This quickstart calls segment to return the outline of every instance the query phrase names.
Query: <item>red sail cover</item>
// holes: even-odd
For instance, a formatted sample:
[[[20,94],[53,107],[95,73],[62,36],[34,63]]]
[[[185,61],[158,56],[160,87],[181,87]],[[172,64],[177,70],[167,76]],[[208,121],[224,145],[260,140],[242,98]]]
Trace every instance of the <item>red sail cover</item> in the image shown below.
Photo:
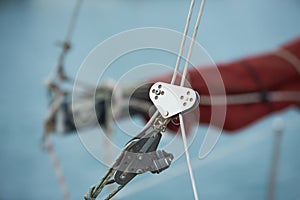
[[[273,91],[289,91],[300,92],[300,38],[284,45],[276,51],[260,55],[248,57],[229,63],[222,63],[217,65],[225,86],[226,95],[251,93],[254,92],[261,92],[261,100],[255,103],[227,105],[227,108],[224,127],[218,127],[228,131],[234,131],[243,128],[267,115],[272,112],[280,110],[292,105],[300,106],[300,99],[286,101],[272,102],[272,100],[268,98],[268,93]],[[192,69],[188,70],[188,79],[193,89],[197,91],[200,95],[209,95],[208,88],[202,76],[206,76],[212,79],[217,76],[215,68],[207,67],[206,68]],[[199,109],[201,113],[199,123],[209,124],[211,119],[211,105],[201,105],[200,102]],[[154,81],[163,81],[168,82],[171,80],[170,75],[157,78]],[[177,131],[179,127],[171,123],[170,128],[175,131]]]

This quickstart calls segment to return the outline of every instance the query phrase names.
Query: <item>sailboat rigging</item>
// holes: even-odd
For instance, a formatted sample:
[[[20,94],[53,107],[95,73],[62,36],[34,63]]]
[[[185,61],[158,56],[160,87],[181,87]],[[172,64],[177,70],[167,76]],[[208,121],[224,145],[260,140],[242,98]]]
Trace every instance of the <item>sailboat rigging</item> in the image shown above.
[[[264,102],[299,101],[300,97],[300,93],[295,91],[279,91],[255,92],[220,95],[210,95],[203,94],[199,97],[196,90],[184,87],[188,70],[189,60],[191,56],[196,38],[205,2],[205,0],[202,0],[189,47],[179,86],[175,85],[190,23],[195,1],[191,0],[190,5],[178,55],[170,84],[165,82],[159,82],[153,85],[149,90],[149,97],[157,109],[143,129],[138,135],[128,142],[124,149],[100,182],[92,187],[84,198],[88,200],[96,199],[104,187],[116,184],[117,188],[111,192],[105,199],[110,199],[126,186],[135,176],[146,172],[159,173],[169,168],[173,161],[174,157],[171,153],[157,149],[162,136],[170,122],[179,119],[179,124],[181,131],[187,163],[194,195],[194,199],[198,199],[197,189],[193,174],[188,151],[183,114],[199,106],[212,106],[212,99],[214,105],[224,105],[223,98],[227,99],[226,105],[250,104]],[[99,87],[96,91],[96,105],[91,103],[83,107],[78,106],[77,114],[84,113],[96,107],[97,121],[91,121],[83,119],[84,123],[80,126],[75,126],[73,120],[76,106],[70,107],[71,101],[70,97],[72,92],[61,88],[61,82],[73,82],[74,80],[66,75],[64,68],[64,63],[65,57],[71,46],[70,39],[82,0],[77,0],[76,4],[66,38],[62,45],[62,51],[58,60],[58,64],[53,76],[49,80],[47,84],[50,100],[50,109],[45,124],[45,132],[44,136],[48,150],[55,164],[57,174],[65,199],[69,199],[69,195],[63,179],[62,174],[49,137],[49,132],[70,132],[74,131],[78,128],[90,127],[95,124],[99,123],[105,127],[106,132],[112,132],[110,116],[111,98],[112,89],[107,87]],[[83,89],[82,92],[84,101],[93,97],[93,87],[89,88],[88,84],[80,83]],[[278,57],[281,57],[296,66],[300,66],[299,60],[295,59],[285,52],[278,51]],[[181,106],[176,105],[171,108],[163,101],[166,96],[174,102],[179,100],[182,104]],[[71,120],[59,125],[60,120],[59,116]]]
[[[189,28],[189,26],[194,5],[194,0],[191,0],[190,7],[184,32],[172,79],[170,84],[157,82],[153,85],[149,91],[149,95],[153,103],[158,110],[153,115],[143,129],[138,135],[128,142],[121,154],[111,168],[109,169],[100,182],[92,187],[84,198],[86,200],[95,200],[104,187],[114,183],[118,184],[118,187],[107,196],[104,200],[109,200],[119,192],[130,181],[137,175],[146,172],[159,173],[169,167],[173,159],[173,155],[162,150],[157,150],[162,134],[165,131],[168,124],[174,117],[179,117],[182,136],[191,182],[195,200],[198,200],[198,195],[190,161],[184,124],[182,114],[198,106],[199,102],[199,94],[192,89],[184,87],[186,75],[190,57],[192,53],[193,47],[197,34],[203,10],[205,4],[205,0],[202,0],[201,3],[188,52],[182,75],[180,85],[175,87],[175,82],[184,46]],[[168,100],[175,104],[175,107],[168,107]],[[184,101],[181,106],[176,103],[180,99]]]

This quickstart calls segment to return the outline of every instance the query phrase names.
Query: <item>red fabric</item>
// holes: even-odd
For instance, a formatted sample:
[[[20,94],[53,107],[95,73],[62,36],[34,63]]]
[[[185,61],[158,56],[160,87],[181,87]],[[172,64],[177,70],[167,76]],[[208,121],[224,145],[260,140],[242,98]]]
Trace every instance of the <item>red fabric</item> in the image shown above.
[[[229,63],[218,64],[218,69],[224,83],[226,94],[240,94],[252,92],[258,92],[263,90],[272,91],[296,91],[300,92],[300,75],[293,65],[289,62],[271,53],[249,57]],[[300,106],[299,101],[297,102],[270,102],[234,105],[227,105],[227,109],[224,127],[218,127],[228,131],[234,131],[242,128],[263,117],[272,112],[280,110],[292,105]],[[200,95],[207,95],[218,94],[220,90],[220,85],[214,84],[219,75],[218,74],[215,68],[208,67],[206,68],[190,69],[188,72],[189,81],[193,89],[197,91]],[[290,52],[300,60],[300,38],[299,38],[283,46],[282,48]],[[199,122],[207,124],[211,123],[211,106],[201,106],[199,108],[201,113]],[[168,75],[155,79],[155,81],[162,81],[169,82],[172,76]],[[169,128],[173,130],[178,130],[178,126],[171,124]],[[209,93],[207,83],[212,89]],[[206,77],[206,84],[203,77]],[[215,126],[221,126],[216,123]]]

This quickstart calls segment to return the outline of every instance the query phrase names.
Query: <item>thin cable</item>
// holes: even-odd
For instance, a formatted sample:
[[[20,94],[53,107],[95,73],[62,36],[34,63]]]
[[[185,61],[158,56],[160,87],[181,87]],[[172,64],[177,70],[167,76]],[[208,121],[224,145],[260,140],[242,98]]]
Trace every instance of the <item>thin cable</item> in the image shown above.
[[[195,0],[192,0],[190,4],[190,6],[188,14],[184,31],[182,38],[181,44],[178,55],[176,63],[173,74],[171,82],[171,84],[174,84],[176,80],[178,70],[182,56],[183,51],[187,35],[191,19],[191,17],[194,5]]]
[[[50,76],[48,86],[51,85],[51,81],[57,77],[58,77],[58,81],[60,81],[66,78],[63,68],[64,59],[66,54],[70,48],[70,41],[72,33],[73,33],[79,12],[81,6],[82,0],[77,0],[73,12],[69,26],[67,32],[67,34],[63,43],[62,50],[59,56],[58,60],[58,64],[53,75],[53,77],[51,73]],[[45,127],[46,131],[45,132],[43,136],[46,147],[47,150],[51,158],[52,163],[59,185],[61,190],[63,194],[63,199],[66,200],[70,200],[70,193],[64,179],[63,172],[61,168],[59,160],[54,150],[54,145],[53,147],[52,141],[49,135],[49,130],[47,130],[49,127]],[[54,101],[55,103],[51,105],[50,111],[47,117],[46,122],[46,126],[47,126],[47,122],[49,123],[52,118],[57,110],[63,97],[61,96],[63,95],[58,95],[57,100],[58,101]],[[60,90],[59,84],[57,88],[58,92],[62,92]],[[60,82],[57,83],[60,84]],[[49,90],[51,90],[50,87]]]
[[[205,1],[206,0],[202,0],[201,3],[200,8],[198,14],[197,20],[195,25],[194,30],[191,41],[188,52],[182,76],[180,86],[183,86],[186,78],[187,70],[189,63],[189,62],[192,52],[195,41],[198,31],[201,19],[202,14],[204,9]]]
[[[273,123],[273,130],[275,134],[274,137],[273,147],[272,154],[271,165],[269,181],[268,187],[267,200],[273,200],[275,199],[276,185],[276,181],[278,174],[279,162],[280,156],[280,152],[282,140],[282,136],[284,129],[284,122],[282,118],[277,118],[279,119],[275,119]]]
[[[184,125],[184,121],[181,113],[180,112],[179,117],[180,125],[184,147],[185,154],[191,182],[193,191],[194,197],[195,200],[198,200],[198,196],[197,189],[193,173],[191,164],[190,159],[187,142],[185,130]],[[193,33],[191,42],[189,47],[187,56],[181,80],[180,86],[183,86],[186,78],[187,70],[189,62],[192,52],[194,44],[197,34],[199,27],[199,26],[205,3],[205,0],[202,0],[198,14],[197,20],[194,28],[194,32]],[[176,68],[175,68],[173,76],[177,74]],[[193,12],[190,9],[189,13]],[[172,79],[172,81],[174,81],[175,82],[176,81]]]
[[[59,160],[55,152],[54,147],[52,141],[50,137],[47,137],[46,140],[46,148],[51,158],[52,163],[57,179],[61,190],[63,194],[63,199],[66,200],[70,200],[70,193],[66,184],[65,181],[62,170],[60,164]]]
[[[197,190],[193,174],[191,165],[190,160],[187,143],[184,125],[183,119],[181,114],[179,114],[180,124],[183,140],[186,157],[191,181],[195,200],[198,200],[198,197]],[[184,32],[181,43],[181,45],[177,59],[176,64],[172,78],[171,83],[172,84],[176,83],[175,82],[177,73],[182,55],[183,50],[187,35],[187,34],[189,27],[192,13],[194,5],[194,0],[192,0],[190,6],[190,7]],[[188,63],[192,50],[194,41],[196,37],[198,28],[200,23],[200,19],[202,14],[205,1],[203,0],[202,0],[199,12],[192,39],[188,53],[187,62]],[[159,116],[159,112],[157,110],[145,126],[143,130],[144,130],[153,123],[155,119]],[[185,67],[183,74],[184,72],[183,80],[180,80],[184,82],[186,74],[187,63]],[[100,187],[101,183],[96,186]],[[100,190],[98,194],[99,194],[101,190]]]
[[[62,80],[67,78],[64,73],[64,61],[66,53],[68,52],[71,47],[71,37],[74,31],[75,26],[78,19],[79,12],[82,4],[83,0],[77,0],[75,6],[73,10],[71,19],[68,27],[66,36],[64,41],[63,41],[61,54],[59,55],[57,69],[57,73],[60,79]]]
[[[81,5],[82,5],[83,0],[77,0],[73,11],[70,23],[68,27],[68,28],[65,40],[67,42],[69,42],[74,31],[74,30],[78,17]]]
[[[196,185],[194,178],[194,177],[191,165],[189,153],[188,148],[186,136],[184,124],[183,118],[181,112],[179,115],[180,125],[182,136],[182,138],[184,146],[184,152],[185,150],[187,164],[190,176],[190,178],[194,195],[194,199],[197,200],[198,200],[198,195]]]

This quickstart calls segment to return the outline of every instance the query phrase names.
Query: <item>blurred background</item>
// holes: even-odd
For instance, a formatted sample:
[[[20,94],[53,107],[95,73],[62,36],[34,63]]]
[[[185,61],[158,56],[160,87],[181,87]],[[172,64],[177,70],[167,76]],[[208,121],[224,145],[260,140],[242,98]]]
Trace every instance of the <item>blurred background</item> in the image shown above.
[[[41,150],[40,145],[43,129],[43,121],[48,109],[45,89],[43,83],[45,78],[57,63],[57,59],[61,49],[55,46],[56,42],[64,39],[76,0],[43,0],[0,0],[0,56],[1,60],[0,87],[2,92],[0,106],[1,111],[0,118],[0,199],[63,199],[48,153]],[[279,113],[274,113],[255,124],[235,134],[222,134],[213,152],[204,160],[198,160],[199,148],[207,127],[201,125],[190,149],[200,199],[265,199],[267,191],[274,135],[272,124],[276,117],[282,117],[285,123],[285,129],[283,134],[276,190],[276,199],[299,199],[300,163],[298,144],[300,140],[300,112],[292,107]],[[256,54],[275,49],[279,45],[300,35],[300,2],[296,0],[281,1],[277,0],[254,0],[250,1],[230,0],[208,0],[206,5],[197,40],[205,47],[216,63],[234,60],[250,54]],[[91,50],[100,42],[115,34],[130,29],[144,27],[163,27],[182,32],[184,28],[189,2],[181,0],[108,0],[84,0],[72,38],[72,48],[66,60],[66,71],[71,76],[75,76],[80,65]],[[77,134],[64,137],[53,135],[52,137],[72,199],[81,199],[91,185],[100,180],[106,168],[89,154],[81,143]],[[116,199],[192,199],[192,191],[184,158],[173,164],[171,168],[160,175],[153,176],[146,174],[135,179],[118,195]],[[150,62],[165,63],[164,56],[145,56],[135,60],[125,59],[122,64],[130,69],[130,66]],[[126,141],[116,135],[116,139],[125,144]],[[168,57],[170,66],[176,62]]]

